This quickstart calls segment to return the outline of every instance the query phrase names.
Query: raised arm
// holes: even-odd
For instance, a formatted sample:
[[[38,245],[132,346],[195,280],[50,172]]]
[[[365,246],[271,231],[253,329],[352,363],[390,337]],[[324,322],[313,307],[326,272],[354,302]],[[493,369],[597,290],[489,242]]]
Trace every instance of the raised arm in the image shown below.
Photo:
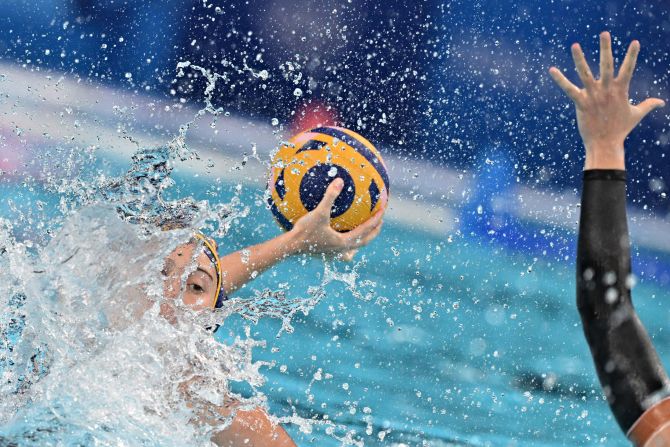
[[[347,233],[339,233],[330,226],[330,214],[332,206],[343,188],[343,181],[338,178],[331,183],[318,207],[297,221],[292,230],[270,240],[227,255],[221,259],[224,280],[223,285],[225,291],[230,294],[273,265],[293,255],[302,253],[321,254],[338,257],[347,261],[351,260],[359,248],[366,245],[378,235],[382,226],[382,212],[378,212],[362,225]]]
[[[610,35],[606,32],[600,35],[600,79],[594,79],[579,44],[572,45],[572,53],[578,74],[584,86],[581,90],[573,84],[555,67],[550,68],[550,74],[576,105],[578,127],[586,152],[577,259],[577,304],[599,378],[611,408],[621,428],[636,445],[644,446],[648,442],[663,439],[663,424],[670,422],[670,401],[668,397],[668,378],[645,330],[633,308],[631,297],[632,277],[626,211],[624,140],[645,115],[664,104],[660,99],[648,99],[637,105],[632,105],[628,99],[629,86],[639,50],[639,41],[632,42],[616,78],[614,77]]]

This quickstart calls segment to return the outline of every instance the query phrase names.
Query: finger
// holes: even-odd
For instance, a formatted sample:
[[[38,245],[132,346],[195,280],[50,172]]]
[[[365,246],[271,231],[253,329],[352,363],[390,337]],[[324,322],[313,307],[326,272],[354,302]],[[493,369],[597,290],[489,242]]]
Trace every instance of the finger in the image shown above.
[[[344,182],[341,178],[337,178],[332,181],[326,190],[323,198],[319,204],[316,209],[317,213],[330,217],[331,210],[337,198],[341,192],[344,186]]]
[[[343,254],[342,253],[341,259],[346,262],[352,262],[354,258],[358,251],[357,249],[352,249]]]
[[[665,106],[665,102],[663,100],[656,98],[649,98],[634,107],[638,112],[639,121],[645,117],[645,116],[654,110]]]
[[[367,235],[361,239],[356,241],[356,247],[359,248],[367,245],[379,235],[381,231],[382,227],[382,223],[381,223],[376,227]]]
[[[363,238],[377,227],[380,223],[383,217],[383,211],[379,210],[371,217],[365,222],[349,232],[344,234],[347,240],[352,241]]]
[[[617,79],[623,83],[627,85],[630,83],[635,67],[637,58],[639,53],[640,47],[639,41],[634,40],[630,45],[621,67],[620,67]]]
[[[373,228],[368,232],[362,235],[348,238],[347,243],[348,246],[354,248],[360,248],[366,245],[372,241],[380,233],[382,226],[382,221],[378,225]]]
[[[590,87],[595,81],[593,77],[592,73],[581,48],[579,44],[576,43],[572,45],[571,49],[573,60],[575,64],[576,70],[579,76],[585,87]]]
[[[612,79],[613,75],[613,58],[611,44],[611,37],[609,32],[604,32],[600,34],[600,79],[606,87]]]
[[[553,79],[564,92],[576,103],[579,99],[580,90],[565,77],[560,70],[555,67],[550,67],[549,73]]]

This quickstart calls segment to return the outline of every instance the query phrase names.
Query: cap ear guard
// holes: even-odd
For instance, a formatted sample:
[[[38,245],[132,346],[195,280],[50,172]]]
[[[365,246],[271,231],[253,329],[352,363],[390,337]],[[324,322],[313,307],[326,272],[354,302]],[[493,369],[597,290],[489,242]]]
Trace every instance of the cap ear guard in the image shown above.
[[[204,243],[205,252],[214,265],[216,270],[217,277],[216,294],[211,307],[214,309],[222,307],[223,303],[227,298],[222,286],[223,280],[223,274],[221,262],[217,249],[217,245],[215,241],[207,237],[201,233],[194,234],[196,238]]]

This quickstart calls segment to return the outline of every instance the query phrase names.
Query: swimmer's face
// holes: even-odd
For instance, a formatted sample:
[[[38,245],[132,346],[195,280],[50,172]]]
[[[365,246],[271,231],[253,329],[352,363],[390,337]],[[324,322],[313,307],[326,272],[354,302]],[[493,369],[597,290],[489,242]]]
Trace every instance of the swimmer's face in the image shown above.
[[[163,270],[164,282],[164,294],[166,298],[176,299],[181,295],[183,303],[195,309],[211,308],[215,299],[217,279],[215,266],[204,251],[200,249],[198,244],[191,243],[178,246],[166,259]],[[196,247],[201,252],[195,254]],[[184,274],[188,275],[184,281]]]

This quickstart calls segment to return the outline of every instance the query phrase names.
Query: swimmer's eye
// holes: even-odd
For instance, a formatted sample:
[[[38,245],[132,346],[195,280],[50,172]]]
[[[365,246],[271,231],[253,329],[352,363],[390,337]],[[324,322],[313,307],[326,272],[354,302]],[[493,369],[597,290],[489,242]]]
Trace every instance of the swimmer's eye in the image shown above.
[[[195,292],[200,293],[204,292],[205,291],[203,287],[198,284],[194,283],[187,284],[187,286]]]

